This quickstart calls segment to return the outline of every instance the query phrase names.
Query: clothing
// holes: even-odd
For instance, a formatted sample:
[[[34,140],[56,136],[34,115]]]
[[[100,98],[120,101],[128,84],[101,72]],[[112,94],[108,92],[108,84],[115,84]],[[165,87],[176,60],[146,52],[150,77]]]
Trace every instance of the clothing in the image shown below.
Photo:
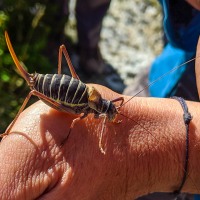
[[[102,26],[102,21],[104,16],[105,16],[110,4],[111,0],[77,0],[76,9],[77,28],[78,34],[78,41],[80,47],[81,45],[81,48],[90,49],[95,49],[98,45],[100,38],[100,33]]]
[[[200,33],[200,12],[195,9],[191,6],[185,1],[179,0],[174,1],[170,0],[159,0],[163,8],[163,16],[164,14],[163,25],[164,31],[167,39],[167,43],[163,51],[155,60],[151,67],[149,77],[149,81],[152,82],[157,78],[171,70],[175,67],[180,65],[185,62],[195,57],[196,47]],[[150,87],[150,95],[158,97],[167,97],[180,94],[180,96],[189,100],[197,100],[198,98],[194,69],[194,62],[180,67],[180,68],[169,74],[164,78],[160,81]],[[190,83],[183,79],[182,77],[190,77]],[[191,89],[186,91],[185,89],[186,87]]]
[[[102,26],[102,21],[110,5],[111,0],[76,0],[75,11],[76,18],[77,22],[78,42],[80,48],[89,49],[93,49],[97,48],[100,38],[100,33]],[[53,40],[58,41],[63,35],[64,30],[66,22],[69,16],[69,0],[60,0],[59,3],[55,0],[48,0],[47,8],[46,13],[43,18],[44,23],[52,26],[52,24],[56,27],[52,29],[49,37]],[[54,17],[48,17],[52,15]]]
[[[43,18],[44,24],[48,24],[50,30],[49,34],[48,43],[49,50],[48,55],[55,53],[50,49],[56,49],[57,46],[62,43],[66,44],[70,50],[70,44],[66,40],[65,34],[63,34],[65,27],[67,21],[70,14],[69,9],[70,3],[74,3],[77,26],[77,32],[78,38],[77,45],[72,47],[75,47],[75,51],[78,55],[78,59],[73,59],[78,61],[77,66],[78,70],[83,74],[82,80],[89,81],[97,82],[109,87],[115,91],[121,93],[125,87],[123,81],[111,65],[104,60],[102,56],[99,48],[100,34],[102,26],[102,22],[105,15],[109,7],[111,0],[78,0],[71,2],[68,0],[61,0],[59,3],[55,0],[49,0],[45,14]],[[98,80],[88,80],[91,78],[98,76]],[[52,24],[57,27],[54,29],[51,28]],[[53,16],[55,17],[48,17]],[[51,56],[54,57],[54,55]]]

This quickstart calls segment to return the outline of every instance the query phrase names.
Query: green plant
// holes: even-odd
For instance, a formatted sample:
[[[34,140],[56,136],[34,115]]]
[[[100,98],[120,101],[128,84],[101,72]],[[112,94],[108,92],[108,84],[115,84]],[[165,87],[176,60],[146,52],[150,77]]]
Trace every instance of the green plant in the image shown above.
[[[59,47],[60,41],[60,38],[56,37],[63,34],[62,29],[66,19],[64,18],[59,22],[55,22],[55,19],[51,17],[57,14],[57,4],[53,4],[48,1],[29,1],[19,0],[14,3],[10,0],[5,0],[2,8],[0,11],[0,133],[4,132],[9,123],[12,121],[20,107],[25,97],[28,93],[29,89],[24,80],[18,73],[7,48],[4,37],[4,31],[7,30],[14,48],[19,59],[21,61],[26,65],[29,72],[31,73],[36,71],[40,73],[55,72],[57,63],[57,56],[58,48],[55,48],[55,42]]]

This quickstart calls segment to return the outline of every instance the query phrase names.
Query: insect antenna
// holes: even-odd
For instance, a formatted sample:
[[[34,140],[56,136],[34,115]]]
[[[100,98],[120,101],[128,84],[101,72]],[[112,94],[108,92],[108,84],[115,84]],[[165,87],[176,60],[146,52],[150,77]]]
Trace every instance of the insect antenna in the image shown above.
[[[159,77],[150,83],[141,90],[138,92],[128,100],[121,105],[120,107],[124,106],[126,104],[130,101],[135,97],[146,89],[153,85],[160,80],[169,74],[175,71],[185,65],[191,62],[200,57],[200,56],[198,57],[196,57],[189,60],[185,62],[180,65],[175,67],[169,71]]]

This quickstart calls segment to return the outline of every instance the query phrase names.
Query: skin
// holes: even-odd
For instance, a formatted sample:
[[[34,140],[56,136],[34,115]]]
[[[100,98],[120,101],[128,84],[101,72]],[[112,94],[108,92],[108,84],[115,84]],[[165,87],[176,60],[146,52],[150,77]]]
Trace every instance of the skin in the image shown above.
[[[200,0],[187,0],[188,3],[192,5],[192,6],[198,10],[200,10]]]
[[[66,142],[62,144],[69,130],[72,120],[78,116],[59,112],[39,101],[31,106],[22,113],[9,134],[0,144],[0,193],[2,199],[22,199],[27,200],[31,199],[50,200],[58,199],[87,200],[103,200],[124,199],[129,200],[151,192],[172,192],[179,187],[184,173],[183,164],[185,160],[185,126],[183,122],[183,111],[180,105],[176,100],[170,99],[146,98],[135,98],[123,106],[119,111],[129,118],[117,115],[117,121],[122,119],[121,123],[106,122],[102,143],[105,154],[101,153],[99,146],[100,132],[102,125],[102,119],[94,119],[92,114],[77,123],[73,129],[71,134]],[[186,102],[193,117],[190,127],[189,166],[189,174],[183,188],[183,192],[196,193],[200,193],[200,122],[199,118],[200,112],[200,104],[196,102]],[[95,85],[104,98],[113,99],[121,96],[102,86]],[[200,59],[196,59],[196,68],[197,84],[199,92],[200,85],[199,81],[200,71]],[[200,41],[198,45],[197,57],[200,57]],[[124,95],[125,101],[130,98]]]

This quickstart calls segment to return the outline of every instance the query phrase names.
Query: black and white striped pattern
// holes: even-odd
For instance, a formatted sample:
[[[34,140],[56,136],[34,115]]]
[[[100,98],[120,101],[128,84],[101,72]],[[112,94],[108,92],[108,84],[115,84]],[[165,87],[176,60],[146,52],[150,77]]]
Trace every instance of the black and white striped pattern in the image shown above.
[[[41,74],[37,74],[36,76],[34,88],[39,92],[52,99],[64,105],[73,106],[71,107],[76,106],[83,105],[88,103],[88,99],[87,86],[79,80],[76,79],[67,75],[59,74],[47,74],[45,75]]]

